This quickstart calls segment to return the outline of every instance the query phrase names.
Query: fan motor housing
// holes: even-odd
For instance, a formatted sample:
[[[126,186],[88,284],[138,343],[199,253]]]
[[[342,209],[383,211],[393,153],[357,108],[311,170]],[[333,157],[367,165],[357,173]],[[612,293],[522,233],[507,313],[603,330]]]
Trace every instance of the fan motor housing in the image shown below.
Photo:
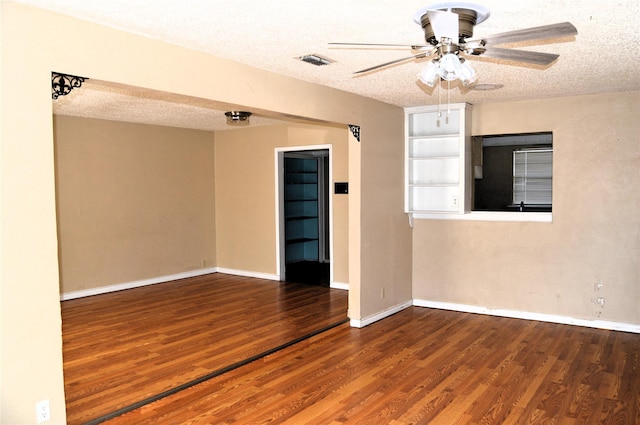
[[[477,20],[477,14],[474,10],[462,8],[454,8],[449,10],[458,15],[459,25],[459,43],[464,43],[464,39],[468,38],[473,36],[473,30]],[[428,17],[428,13],[425,13],[421,18],[421,23],[425,36],[426,42],[432,45],[438,45],[440,41],[436,39],[435,35]]]

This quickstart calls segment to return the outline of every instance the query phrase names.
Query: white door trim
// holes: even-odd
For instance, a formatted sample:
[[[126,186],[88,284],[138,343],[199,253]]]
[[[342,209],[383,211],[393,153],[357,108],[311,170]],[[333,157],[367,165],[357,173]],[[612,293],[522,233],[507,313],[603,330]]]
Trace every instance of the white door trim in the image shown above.
[[[332,144],[323,144],[321,145],[291,146],[274,148],[275,174],[275,192],[276,246],[276,269],[279,280],[283,280],[285,276],[285,268],[284,217],[282,205],[282,201],[284,198],[284,153],[296,151],[329,150],[329,175],[328,177],[329,185],[327,189],[329,192],[329,234],[330,282],[333,282],[334,270],[333,229],[333,191],[331,186],[333,181],[333,169]]]

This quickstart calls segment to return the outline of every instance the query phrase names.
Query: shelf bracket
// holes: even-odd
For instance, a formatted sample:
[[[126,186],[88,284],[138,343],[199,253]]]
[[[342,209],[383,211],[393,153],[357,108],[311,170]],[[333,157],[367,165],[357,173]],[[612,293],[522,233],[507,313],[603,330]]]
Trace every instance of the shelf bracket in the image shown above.
[[[360,126],[354,125],[349,124],[348,126],[351,132],[358,142],[360,142]]]
[[[52,86],[52,99],[57,100],[60,96],[64,96],[70,93],[74,88],[80,88],[83,82],[89,78],[59,73],[57,72],[51,72]]]

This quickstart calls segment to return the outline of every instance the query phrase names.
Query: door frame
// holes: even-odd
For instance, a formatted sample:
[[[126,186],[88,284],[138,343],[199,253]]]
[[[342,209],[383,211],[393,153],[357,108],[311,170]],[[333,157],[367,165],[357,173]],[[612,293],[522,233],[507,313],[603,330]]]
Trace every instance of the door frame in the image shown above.
[[[334,269],[333,265],[334,261],[333,236],[333,192],[331,188],[333,180],[333,156],[331,144],[324,144],[320,145],[312,145],[280,147],[274,149],[275,169],[275,208],[276,230],[276,267],[278,280],[283,281],[285,278],[285,233],[284,210],[284,154],[288,152],[322,150],[328,150],[328,185],[327,189],[329,194],[328,199],[329,203],[328,207],[329,245],[329,264],[330,276],[329,274],[330,285],[334,282]]]

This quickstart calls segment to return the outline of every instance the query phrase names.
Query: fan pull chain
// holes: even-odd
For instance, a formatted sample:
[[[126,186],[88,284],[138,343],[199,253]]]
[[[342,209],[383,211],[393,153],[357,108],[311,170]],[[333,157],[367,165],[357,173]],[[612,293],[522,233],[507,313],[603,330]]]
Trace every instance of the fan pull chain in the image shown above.
[[[440,81],[437,87],[438,95],[438,112],[437,116],[438,118],[436,124],[437,127],[440,127],[440,118],[442,117],[441,106],[441,81]]]
[[[451,82],[449,79],[447,82],[448,86],[447,91],[447,114],[445,122],[447,125],[449,122],[449,115],[451,111],[450,106],[450,102]]]

